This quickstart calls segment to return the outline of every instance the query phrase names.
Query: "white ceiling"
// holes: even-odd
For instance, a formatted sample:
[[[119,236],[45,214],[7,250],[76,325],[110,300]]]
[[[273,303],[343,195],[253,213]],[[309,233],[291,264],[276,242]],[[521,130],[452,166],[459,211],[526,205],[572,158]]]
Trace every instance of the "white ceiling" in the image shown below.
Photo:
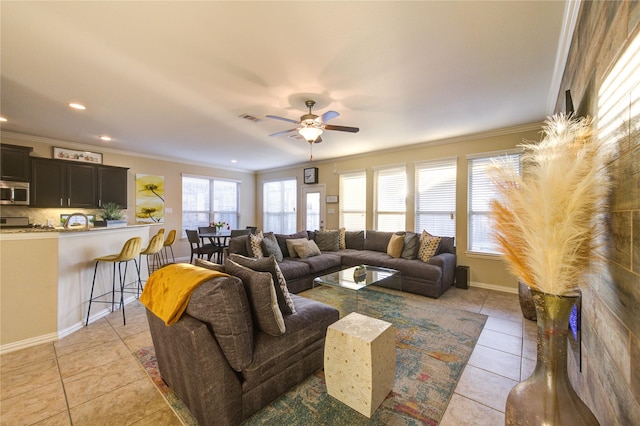
[[[564,67],[562,52],[565,1],[544,1],[282,2],[15,2],[1,1],[1,115],[8,119],[1,130],[96,146],[95,151],[119,149],[218,167],[261,170],[307,162],[310,148],[305,141],[267,135],[296,126],[289,123],[265,118],[266,113],[296,119],[305,112],[304,99],[313,97],[318,115],[330,108],[342,114],[329,124],[360,127],[359,134],[326,131],[323,143],[314,145],[314,161],[405,145],[428,142],[544,120],[552,111],[558,91],[558,75]],[[73,101],[87,105],[86,111],[74,111],[66,104]],[[258,123],[238,117],[244,113],[262,119]],[[114,139],[106,144],[97,138],[105,133]]]

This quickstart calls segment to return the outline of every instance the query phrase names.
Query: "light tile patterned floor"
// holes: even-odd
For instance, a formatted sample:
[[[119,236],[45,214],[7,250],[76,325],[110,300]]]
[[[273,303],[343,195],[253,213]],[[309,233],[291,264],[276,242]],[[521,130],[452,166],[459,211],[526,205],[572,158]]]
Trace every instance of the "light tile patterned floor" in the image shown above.
[[[181,423],[164,400],[133,355],[133,351],[152,344],[143,307],[137,301],[126,306],[127,325],[123,326],[120,311],[116,312],[61,340],[6,354],[0,357],[0,425],[94,425],[98,424],[119,425],[180,425]],[[536,364],[535,323],[522,318],[517,295],[474,288],[466,290],[452,288],[437,300],[416,296],[420,301],[486,314],[489,318],[441,422],[441,426],[476,425],[504,425],[504,406],[508,392],[519,380],[529,376]]]

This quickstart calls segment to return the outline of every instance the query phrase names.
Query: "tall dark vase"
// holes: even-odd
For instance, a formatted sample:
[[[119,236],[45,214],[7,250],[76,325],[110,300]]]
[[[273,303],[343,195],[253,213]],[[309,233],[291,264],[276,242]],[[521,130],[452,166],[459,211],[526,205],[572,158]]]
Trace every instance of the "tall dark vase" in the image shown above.
[[[547,294],[532,290],[537,319],[537,362],[534,372],[529,378],[515,386],[508,395],[505,411],[505,425],[600,425],[590,410],[579,397],[571,385],[567,370],[567,346],[568,322],[572,307],[577,298]]]

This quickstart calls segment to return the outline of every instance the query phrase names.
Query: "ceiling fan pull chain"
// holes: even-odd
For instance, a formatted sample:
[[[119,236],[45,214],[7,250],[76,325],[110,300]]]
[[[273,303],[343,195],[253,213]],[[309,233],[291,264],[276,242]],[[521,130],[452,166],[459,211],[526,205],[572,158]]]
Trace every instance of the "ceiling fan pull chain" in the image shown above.
[[[309,142],[310,150],[310,161],[314,160],[313,159],[312,151],[313,143],[311,142]]]

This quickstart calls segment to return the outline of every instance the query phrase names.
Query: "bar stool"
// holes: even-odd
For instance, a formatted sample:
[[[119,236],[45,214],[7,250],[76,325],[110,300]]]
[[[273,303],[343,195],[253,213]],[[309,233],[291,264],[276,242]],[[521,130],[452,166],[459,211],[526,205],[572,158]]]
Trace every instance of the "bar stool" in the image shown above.
[[[138,268],[142,267],[141,266],[141,256],[146,254],[147,258],[147,263],[148,275],[151,275],[152,270],[149,257],[153,255],[154,262],[156,266],[161,265],[160,257],[160,253],[163,248],[164,242],[164,231],[163,229],[152,237],[149,243],[148,247],[141,251],[139,255]],[[139,295],[142,288],[142,283],[141,285],[139,270],[138,271],[139,281],[138,290],[137,294]]]
[[[123,320],[123,324],[126,325],[125,311],[124,306],[124,289],[128,262],[133,261],[138,272],[139,268],[136,259],[140,252],[142,239],[139,237],[134,237],[126,241],[120,253],[95,258],[96,263],[95,265],[86,322],[85,325],[88,326],[90,311],[92,302],[103,303],[111,303],[113,312],[115,304],[115,287],[116,265],[117,263],[120,283],[120,305],[122,310]],[[99,262],[109,262],[113,263],[111,302],[97,299],[109,294],[108,292],[95,297],[93,296],[97,271]],[[124,262],[124,276],[122,272],[122,265]],[[139,272],[138,279],[139,281]]]
[[[171,230],[168,234],[163,246],[164,259],[164,263],[167,264],[168,262],[168,258],[167,250],[168,248],[171,252],[172,258],[172,263],[175,263],[175,259],[174,254],[172,247],[175,241],[176,234],[176,230]]]

